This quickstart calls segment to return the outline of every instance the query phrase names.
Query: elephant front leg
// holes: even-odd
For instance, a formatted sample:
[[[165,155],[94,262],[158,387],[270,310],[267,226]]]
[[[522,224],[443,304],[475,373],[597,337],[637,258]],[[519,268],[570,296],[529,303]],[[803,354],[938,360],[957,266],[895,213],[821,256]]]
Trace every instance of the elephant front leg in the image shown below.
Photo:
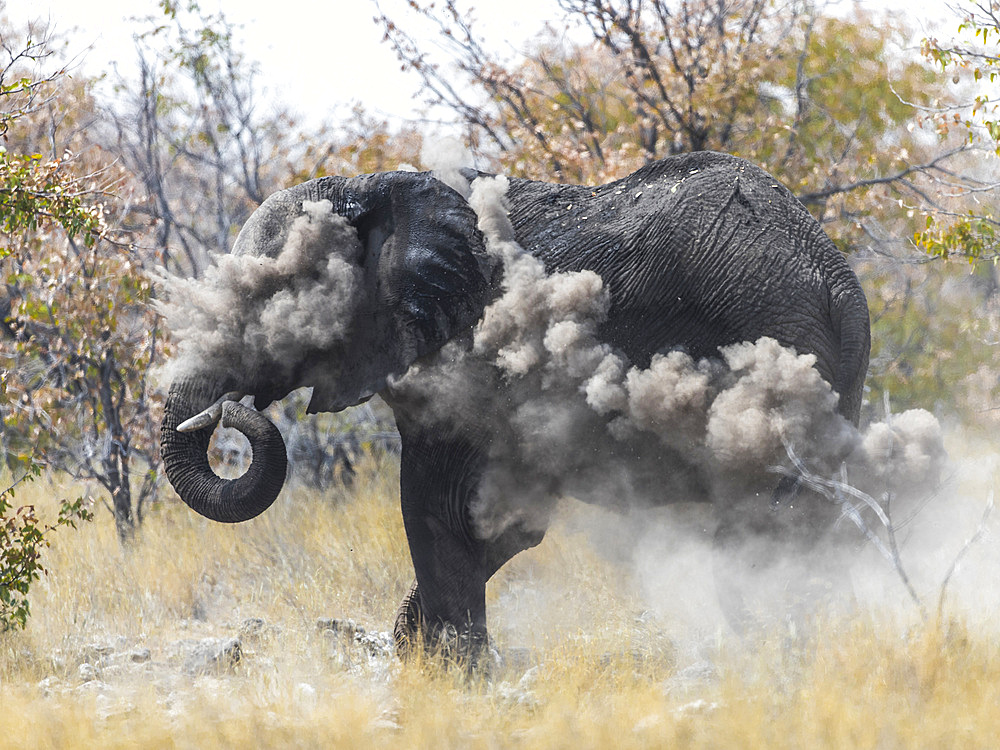
[[[488,644],[485,603],[486,577],[471,546],[433,517],[409,518],[404,513],[404,524],[407,530],[416,579],[399,610],[394,630],[398,650],[404,656],[410,653],[418,642],[421,646],[440,651],[446,656],[475,663]]]
[[[515,524],[495,539],[478,543],[476,557],[481,563],[488,580],[495,572],[518,553],[541,543],[545,530],[527,529]],[[418,633],[430,633],[421,600],[421,591],[417,581],[414,581],[399,607],[394,625],[394,638],[399,655],[405,659],[412,651]]]
[[[422,431],[412,432],[403,426],[400,433],[403,439],[400,482],[402,515],[416,577],[416,581],[401,606],[394,628],[398,651],[405,656],[416,644],[438,648],[458,658],[469,658],[474,662],[487,645],[485,586],[491,572],[484,563],[480,541],[475,538],[468,518],[468,507],[478,485],[480,460],[479,453],[464,440],[441,440]]]
[[[429,646],[476,663],[489,644],[486,622],[485,585],[498,569],[519,552],[539,544],[544,535],[544,514],[538,514],[530,528],[514,522],[493,538],[485,539],[477,534],[469,511],[478,495],[488,461],[489,437],[470,438],[421,427],[400,410],[396,414],[402,440],[400,476],[401,509],[416,577],[398,612],[393,631],[399,654],[405,657],[416,646]]]

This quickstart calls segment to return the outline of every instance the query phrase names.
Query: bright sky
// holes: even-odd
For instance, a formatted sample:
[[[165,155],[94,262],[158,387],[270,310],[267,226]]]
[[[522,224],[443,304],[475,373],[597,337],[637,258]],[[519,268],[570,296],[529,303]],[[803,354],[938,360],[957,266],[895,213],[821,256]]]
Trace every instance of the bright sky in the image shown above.
[[[382,33],[372,19],[376,12],[373,0],[324,0],[320,2],[301,0],[200,0],[206,10],[223,9],[230,22],[243,25],[244,51],[262,64],[263,101],[280,101],[311,121],[330,119],[349,110],[351,103],[362,102],[369,111],[395,120],[414,115],[417,77],[402,72],[389,46],[381,42]],[[156,0],[13,0],[7,4],[6,15],[17,24],[32,18],[51,18],[57,30],[68,33],[71,53],[86,53],[82,69],[88,73],[101,72],[116,62],[123,73],[130,74],[136,60],[132,35],[141,25],[130,20],[134,16],[160,15]],[[480,34],[505,43],[500,52],[517,50],[549,20],[558,17],[557,0],[469,0],[461,6],[475,5]],[[946,37],[958,22],[945,8],[946,0],[863,0],[862,6],[897,8],[920,36],[930,32]],[[398,15],[406,0],[380,0],[389,15]],[[846,11],[852,0],[842,0],[835,5]]]

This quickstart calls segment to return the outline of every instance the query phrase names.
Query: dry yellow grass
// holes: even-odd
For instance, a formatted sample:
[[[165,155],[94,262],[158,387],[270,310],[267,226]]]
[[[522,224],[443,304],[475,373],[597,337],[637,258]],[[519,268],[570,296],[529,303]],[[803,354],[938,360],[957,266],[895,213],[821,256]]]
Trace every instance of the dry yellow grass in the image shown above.
[[[229,527],[204,521],[180,505],[153,509],[133,550],[120,551],[108,513],[77,531],[61,531],[46,559],[51,574],[35,589],[29,630],[0,637],[0,748],[430,747],[481,748],[885,748],[996,748],[1000,729],[1000,628],[959,616],[941,626],[916,625],[910,620],[867,611],[819,623],[808,638],[762,637],[742,642],[710,618],[694,624],[663,614],[645,616],[641,577],[591,538],[587,525],[606,527],[613,523],[597,511],[575,507],[540,547],[517,558],[491,585],[488,598],[493,631],[505,660],[489,681],[468,682],[452,670],[364,655],[364,650],[316,629],[317,617],[349,617],[370,630],[387,630],[412,575],[397,506],[395,468],[367,466],[354,490],[319,495],[288,490],[267,514],[249,523]],[[246,618],[263,618],[264,630],[243,638],[243,659],[232,671],[195,675],[182,669],[175,649],[189,640],[236,635]],[[102,647],[118,655],[149,648],[150,661],[100,664],[95,655]],[[50,511],[62,489],[41,485],[20,495]],[[94,675],[81,672],[82,662],[98,664]]]

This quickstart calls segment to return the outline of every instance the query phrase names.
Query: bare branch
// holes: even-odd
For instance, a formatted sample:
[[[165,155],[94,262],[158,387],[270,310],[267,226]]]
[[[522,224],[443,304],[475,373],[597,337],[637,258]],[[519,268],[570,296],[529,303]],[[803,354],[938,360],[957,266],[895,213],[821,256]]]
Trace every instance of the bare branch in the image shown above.
[[[937,610],[937,621],[941,621],[947,592],[947,588],[953,576],[957,571],[961,561],[967,553],[985,534],[988,520],[994,508],[994,493],[990,491],[982,516],[974,534],[966,541],[953,560],[940,586]]]
[[[850,485],[847,480],[846,466],[841,466],[841,476],[839,480],[825,478],[810,471],[795,453],[793,446],[785,443],[786,453],[792,465],[791,469],[781,466],[770,467],[769,471],[798,480],[805,486],[840,507],[843,517],[852,522],[883,557],[894,569],[923,620],[927,620],[926,608],[913,586],[901,559],[890,515],[887,510],[891,498],[887,495],[881,503],[866,493]],[[873,512],[887,535],[888,547],[865,519],[861,512],[866,509]]]
[[[797,196],[802,203],[818,203],[825,199],[836,195],[854,191],[868,187],[895,183],[914,173],[927,173],[937,169],[943,171],[940,165],[960,153],[968,152],[969,148],[966,144],[939,154],[926,163],[911,165],[891,175],[875,178],[854,181],[831,186],[822,190],[801,194]]]

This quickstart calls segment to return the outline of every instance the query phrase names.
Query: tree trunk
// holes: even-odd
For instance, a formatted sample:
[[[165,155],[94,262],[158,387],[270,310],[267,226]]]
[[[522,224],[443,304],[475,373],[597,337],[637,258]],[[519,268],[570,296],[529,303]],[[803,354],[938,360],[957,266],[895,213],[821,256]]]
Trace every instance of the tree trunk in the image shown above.
[[[100,398],[105,424],[110,436],[110,441],[103,459],[106,487],[111,492],[113,513],[120,542],[124,545],[131,542],[135,531],[135,519],[133,514],[130,483],[129,460],[129,441],[122,427],[120,416],[120,402],[116,402],[114,396],[115,364],[113,356],[106,352],[102,358],[100,369]]]

